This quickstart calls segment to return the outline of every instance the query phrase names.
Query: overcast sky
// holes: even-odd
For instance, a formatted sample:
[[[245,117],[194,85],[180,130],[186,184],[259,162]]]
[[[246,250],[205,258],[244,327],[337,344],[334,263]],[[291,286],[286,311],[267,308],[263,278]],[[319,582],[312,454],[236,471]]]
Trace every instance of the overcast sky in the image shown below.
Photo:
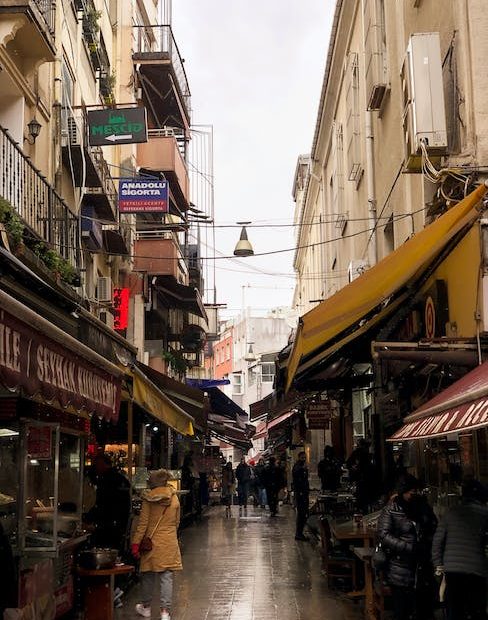
[[[335,0],[173,0],[173,32],[183,58],[192,94],[193,124],[213,124],[214,138],[214,159],[215,219],[217,226],[250,219],[253,223],[292,224],[294,207],[291,192],[298,154],[310,152],[315,126],[331,22]],[[293,251],[280,254],[242,259],[238,261],[216,260],[218,301],[228,305],[229,311],[224,315],[237,314],[243,302],[255,310],[290,304],[293,291]],[[290,227],[250,228],[248,232],[256,253],[294,247],[294,229]],[[216,228],[216,249],[227,256],[232,255],[239,233],[238,228]],[[289,276],[263,275],[254,269]]]

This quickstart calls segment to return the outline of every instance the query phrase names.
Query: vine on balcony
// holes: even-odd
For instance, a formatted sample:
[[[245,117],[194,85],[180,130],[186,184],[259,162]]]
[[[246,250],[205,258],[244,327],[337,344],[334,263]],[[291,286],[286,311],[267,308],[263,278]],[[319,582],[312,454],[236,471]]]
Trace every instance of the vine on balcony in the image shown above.
[[[6,230],[9,236],[9,239],[14,249],[18,247],[22,243],[25,229],[25,227],[20,217],[9,202],[2,197],[0,197],[0,223],[4,224]]]
[[[162,359],[166,361],[171,369],[175,372],[179,374],[183,374],[187,371],[188,367],[187,360],[177,351],[172,349],[170,350],[163,350],[161,355]]]

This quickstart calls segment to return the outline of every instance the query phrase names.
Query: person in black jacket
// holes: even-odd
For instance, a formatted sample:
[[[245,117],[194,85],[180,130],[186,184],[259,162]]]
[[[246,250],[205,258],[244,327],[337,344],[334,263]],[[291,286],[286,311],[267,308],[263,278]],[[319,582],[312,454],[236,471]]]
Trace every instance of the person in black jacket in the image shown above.
[[[278,493],[284,486],[283,476],[280,468],[276,464],[276,457],[270,457],[269,462],[264,471],[264,481],[271,517],[276,517],[278,510]]]
[[[239,513],[241,516],[244,509],[244,515],[247,515],[247,508],[248,500],[252,477],[252,471],[244,456],[242,456],[240,463],[236,468],[235,475],[238,484],[237,488],[239,507]]]
[[[428,596],[424,582],[426,578],[422,577],[418,584],[420,588],[417,592],[417,579],[424,570],[424,563],[429,563],[430,545],[436,522],[432,511],[426,507],[425,502],[417,498],[420,483],[412,476],[408,474],[398,481],[396,493],[382,511],[378,520],[377,532],[378,538],[388,559],[384,577],[391,588],[396,620],[409,620],[415,616],[417,620],[432,617],[432,605],[426,604]]]
[[[341,468],[340,462],[335,458],[333,446],[327,445],[324,449],[324,458],[318,463],[317,470],[318,475],[321,481],[321,487],[322,491],[329,491],[336,492],[340,486]]]
[[[110,457],[104,454],[100,454],[95,457],[93,465],[93,472],[95,476],[96,490],[96,499],[95,504],[85,516],[85,522],[94,524],[95,528],[91,538],[93,545],[97,547],[108,547],[123,551],[125,545],[131,506],[130,493],[130,485],[128,479],[112,465]]]
[[[479,481],[471,480],[464,483],[462,490],[462,503],[449,509],[442,520],[435,534],[432,549],[432,555],[437,574],[446,574],[446,603],[448,620],[463,620],[467,618],[474,620],[486,619],[486,606],[487,602],[486,581],[488,574],[488,563],[485,552],[488,539],[488,508],[486,504],[488,497],[487,491]]]
[[[297,515],[296,516],[296,529],[295,540],[302,541],[308,541],[308,537],[304,535],[303,530],[307,520],[309,509],[309,477],[306,459],[306,453],[302,451],[298,455],[298,460],[293,467],[292,473],[294,497]]]

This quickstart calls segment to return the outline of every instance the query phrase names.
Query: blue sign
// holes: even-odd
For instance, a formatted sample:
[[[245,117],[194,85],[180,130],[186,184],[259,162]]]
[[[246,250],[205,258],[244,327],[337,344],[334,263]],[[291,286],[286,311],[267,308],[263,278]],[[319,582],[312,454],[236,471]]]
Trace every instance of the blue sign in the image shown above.
[[[168,182],[165,180],[153,180],[141,178],[119,179],[119,211],[122,213],[168,212]]]

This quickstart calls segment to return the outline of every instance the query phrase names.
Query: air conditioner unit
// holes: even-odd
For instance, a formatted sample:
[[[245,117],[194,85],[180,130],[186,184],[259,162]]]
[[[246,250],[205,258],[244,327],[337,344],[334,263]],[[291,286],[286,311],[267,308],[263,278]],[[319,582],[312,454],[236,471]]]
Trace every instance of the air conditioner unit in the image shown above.
[[[108,302],[112,301],[112,279],[109,277],[99,277],[97,281],[96,293],[96,297],[98,301],[103,302]]]
[[[84,128],[84,121],[82,117],[77,117],[70,114],[66,117],[65,126],[62,133],[62,147],[72,146],[82,146],[84,142],[83,132],[81,128]]]
[[[354,260],[350,261],[348,268],[348,278],[349,282],[351,282],[360,276],[364,271],[368,269],[369,265],[368,265],[366,260],[360,259],[358,260]]]
[[[419,33],[411,35],[407,49],[401,75],[403,95],[403,125],[405,140],[405,155],[406,167],[411,170],[421,170],[421,145],[424,145],[430,157],[440,158],[447,151],[447,136],[441,54],[439,33],[433,33]]]

